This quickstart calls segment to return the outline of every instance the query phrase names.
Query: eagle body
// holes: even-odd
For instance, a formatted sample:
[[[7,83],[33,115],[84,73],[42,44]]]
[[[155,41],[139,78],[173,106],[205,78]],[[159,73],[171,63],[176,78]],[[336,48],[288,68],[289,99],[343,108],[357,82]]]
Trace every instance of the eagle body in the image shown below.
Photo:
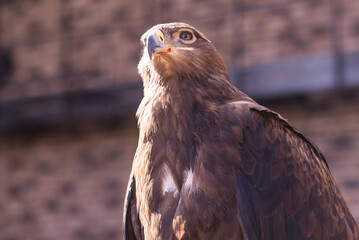
[[[139,131],[139,139],[128,186],[124,212],[124,231],[126,239],[311,239],[359,239],[357,226],[336,184],[333,179],[323,156],[313,143],[305,137],[278,114],[258,104],[231,84],[225,65],[218,52],[206,37],[190,25],[178,23],[156,25],[142,36],[144,52],[138,68],[144,84],[144,97],[137,112]]]

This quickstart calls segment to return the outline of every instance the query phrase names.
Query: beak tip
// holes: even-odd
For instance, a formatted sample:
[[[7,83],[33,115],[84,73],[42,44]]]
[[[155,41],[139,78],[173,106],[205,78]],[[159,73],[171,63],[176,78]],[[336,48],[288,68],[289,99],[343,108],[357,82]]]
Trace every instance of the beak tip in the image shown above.
[[[147,42],[147,52],[150,60],[152,60],[152,56],[156,49],[156,48],[163,47],[163,43],[160,40],[157,34],[155,33],[153,33],[148,37]]]

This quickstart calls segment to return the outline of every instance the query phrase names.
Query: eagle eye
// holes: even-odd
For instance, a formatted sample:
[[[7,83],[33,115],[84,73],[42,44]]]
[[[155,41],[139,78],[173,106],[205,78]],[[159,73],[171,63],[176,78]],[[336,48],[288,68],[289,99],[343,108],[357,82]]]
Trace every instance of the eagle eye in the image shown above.
[[[182,39],[187,41],[192,40],[193,36],[194,35],[190,32],[188,31],[185,31],[181,32],[179,37]]]

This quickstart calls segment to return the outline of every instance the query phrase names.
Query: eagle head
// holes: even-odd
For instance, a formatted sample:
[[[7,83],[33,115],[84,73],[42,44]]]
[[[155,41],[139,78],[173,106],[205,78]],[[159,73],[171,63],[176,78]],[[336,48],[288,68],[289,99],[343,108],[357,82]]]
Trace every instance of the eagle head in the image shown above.
[[[139,73],[144,81],[153,79],[163,81],[166,79],[179,78],[194,79],[209,77],[203,75],[216,75],[221,74],[227,75],[227,71],[222,59],[215,47],[202,33],[190,25],[183,23],[168,23],[166,24],[160,24],[153,27],[143,34],[141,38],[141,42],[143,46],[143,55],[138,67]]]

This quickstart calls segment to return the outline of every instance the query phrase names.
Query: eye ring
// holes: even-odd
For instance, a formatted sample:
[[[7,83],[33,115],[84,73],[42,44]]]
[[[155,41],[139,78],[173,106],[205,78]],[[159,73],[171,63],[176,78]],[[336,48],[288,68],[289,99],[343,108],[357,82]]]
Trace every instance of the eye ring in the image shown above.
[[[184,31],[180,33],[179,37],[184,40],[189,41],[193,39],[193,34],[191,32],[187,31]]]

